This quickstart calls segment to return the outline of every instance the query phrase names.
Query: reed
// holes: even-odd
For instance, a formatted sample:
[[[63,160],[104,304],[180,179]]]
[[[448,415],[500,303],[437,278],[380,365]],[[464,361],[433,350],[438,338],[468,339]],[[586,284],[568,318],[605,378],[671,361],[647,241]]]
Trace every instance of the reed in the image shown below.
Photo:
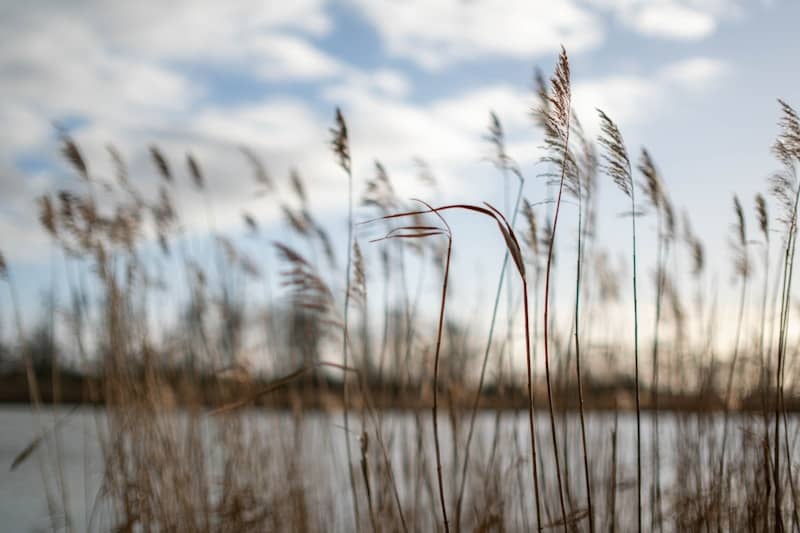
[[[554,413],[549,357],[548,315],[550,299],[550,276],[552,265],[553,249],[564,187],[566,179],[575,179],[574,161],[569,150],[569,139],[571,115],[571,105],[569,61],[563,47],[556,72],[552,80],[552,95],[549,99],[550,111],[547,118],[549,135],[545,139],[549,147],[555,151],[554,161],[560,166],[559,184],[548,248],[547,265],[545,269],[544,314],[544,356],[552,441],[563,527],[567,532],[567,515],[564,499]]]
[[[636,412],[636,449],[637,471],[637,517],[638,531],[642,532],[642,477],[641,454],[641,417],[638,344],[639,345],[637,274],[636,220],[637,216],[634,181],[632,176],[630,159],[620,131],[616,124],[603,112],[598,110],[601,122],[602,133],[598,141],[605,148],[604,158],[606,171],[621,191],[630,199],[631,209],[630,213],[631,223],[633,273],[632,277],[634,310],[634,369]]]
[[[348,204],[347,217],[347,245],[348,249],[345,276],[344,324],[342,347],[344,366],[349,367],[348,351],[349,312],[351,293],[351,279],[353,236],[353,181],[348,132],[344,118],[341,112],[337,107],[335,118],[335,126],[331,131],[333,137],[332,148],[340,166],[346,174],[348,179],[347,200]],[[349,439],[346,445],[347,467],[351,487],[356,531],[360,531],[358,501],[352,464],[352,460]],[[349,435],[349,406],[348,381],[345,376],[343,387],[344,400],[344,425],[345,433]],[[293,182],[296,190],[301,198],[306,197],[298,180],[294,178]]]
[[[782,167],[771,179],[772,191],[782,210],[782,221],[785,227],[784,244],[784,259],[782,267],[782,292],[780,308],[779,334],[776,358],[776,385],[774,439],[774,502],[775,528],[783,530],[782,505],[782,489],[780,473],[780,426],[781,412],[784,398],[783,389],[783,370],[785,363],[789,313],[791,306],[789,301],[791,288],[797,228],[797,212],[800,199],[800,188],[797,183],[797,166],[800,161],[800,119],[794,109],[783,101],[779,101],[782,114],[779,123],[781,131],[773,147],[773,151]]]
[[[10,367],[26,389],[38,424],[30,440],[8,459],[15,476],[37,461],[51,529],[73,531],[430,531],[603,530],[795,530],[799,525],[796,450],[798,353],[792,312],[800,147],[800,120],[792,107],[781,101],[778,138],[773,147],[781,168],[769,181],[778,223],[773,223],[764,195],[755,197],[760,262],[746,230],[745,209],[735,195],[731,241],[736,321],[722,328],[726,302],[699,238],[685,216],[678,220],[655,159],[644,149],[633,164],[619,127],[601,111],[599,141],[587,136],[573,111],[569,60],[563,48],[550,81],[539,75],[533,121],[543,135],[545,184],[528,181],[508,152],[512,146],[497,114],[489,114],[488,141],[506,201],[502,212],[488,202],[449,203],[434,177],[434,167],[417,160],[415,184],[437,201],[403,202],[395,191],[389,167],[377,162],[359,191],[348,128],[341,110],[335,113],[330,148],[347,181],[346,235],[338,235],[316,197],[316,179],[292,168],[279,178],[269,173],[256,150],[236,151],[253,176],[234,229],[214,195],[215,177],[200,146],[177,158],[169,146],[145,146],[143,166],[128,166],[120,150],[107,147],[112,179],[101,177],[76,139],[60,129],[60,148],[70,176],[62,189],[37,198],[36,215],[51,244],[50,283],[38,323],[28,322],[29,291],[19,265],[0,254],[0,271],[12,334],[0,335],[0,371]],[[630,203],[632,271],[601,236],[596,176],[601,168]],[[65,450],[73,422],[89,416],[103,469],[98,495],[86,480],[83,494],[72,494]],[[495,224],[505,248],[496,253],[499,275],[462,284],[460,254],[475,246],[459,215]],[[640,384],[638,269],[648,267],[656,275],[643,303],[654,314],[648,344],[652,373]],[[653,261],[637,251],[637,223],[645,210],[654,217]],[[633,332],[610,322],[629,302],[619,287],[633,277]],[[47,415],[46,403],[93,402],[97,411],[73,408]],[[760,298],[750,294],[754,266],[764,264]],[[652,422],[649,452],[643,463],[642,425]],[[192,234],[189,216],[198,213],[208,237]],[[541,324],[545,375],[535,373]],[[496,322],[505,290],[506,331]],[[574,245],[562,235],[576,229]],[[71,510],[81,502],[83,518]]]

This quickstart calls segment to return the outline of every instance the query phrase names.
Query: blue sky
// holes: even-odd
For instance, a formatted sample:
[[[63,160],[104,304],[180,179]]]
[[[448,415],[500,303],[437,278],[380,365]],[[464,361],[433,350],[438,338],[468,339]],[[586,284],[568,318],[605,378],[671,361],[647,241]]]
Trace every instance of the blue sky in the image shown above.
[[[219,225],[231,234],[241,233],[241,210],[256,213],[277,238],[288,233],[273,199],[255,198],[249,169],[236,148],[244,143],[260,154],[285,191],[289,169],[296,166],[309,184],[311,203],[343,249],[344,179],[327,147],[334,108],[341,105],[350,126],[357,188],[370,176],[375,158],[384,163],[403,197],[417,196],[434,201],[490,201],[502,205],[502,180],[483,158],[491,153],[483,138],[490,110],[496,110],[508,132],[509,150],[528,178],[525,195],[534,203],[547,197],[537,164],[541,138],[529,119],[534,66],[549,74],[562,43],[571,57],[575,109],[590,133],[597,133],[595,107],[602,108],[619,123],[633,155],[644,145],[652,152],[678,210],[686,209],[707,248],[712,275],[724,289],[731,277],[727,239],[733,218],[732,195],[738,193],[751,214],[754,193],[766,190],[766,178],[776,166],[768,150],[777,130],[778,96],[800,107],[800,71],[798,67],[800,3],[788,0],[579,0],[559,1],[509,0],[378,0],[266,2],[256,0],[148,2],[55,1],[4,3],[0,8],[0,121],[0,245],[26,291],[45,283],[49,248],[31,207],[36,196],[75,181],[58,158],[53,121],[67,126],[84,149],[93,173],[103,178],[111,173],[104,146],[111,141],[121,149],[145,190],[157,181],[146,147],[157,142],[177,165],[190,150],[205,167]],[[501,246],[490,225],[456,216],[456,252],[461,265],[455,280],[472,304],[495,283],[475,284],[478,274],[495,280]],[[627,253],[626,222],[617,216],[626,206],[608,180],[602,180],[600,240],[614,255]],[[201,197],[187,193],[179,204],[188,229],[201,235],[207,227]],[[427,190],[415,177],[414,157],[425,158],[439,181],[439,191]],[[562,229],[566,258],[573,231],[569,221]],[[641,239],[646,273],[653,246]],[[642,232],[653,231],[653,223],[644,219]]]

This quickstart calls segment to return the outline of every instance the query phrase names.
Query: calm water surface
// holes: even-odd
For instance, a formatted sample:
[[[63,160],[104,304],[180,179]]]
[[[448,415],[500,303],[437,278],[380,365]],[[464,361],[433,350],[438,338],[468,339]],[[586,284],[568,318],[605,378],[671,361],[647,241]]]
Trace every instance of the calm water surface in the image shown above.
[[[44,409],[38,416],[27,406],[4,407],[0,408],[0,504],[0,531],[16,532],[50,530],[53,524],[64,527],[63,515],[51,520],[49,509],[69,508],[73,531],[107,530],[110,522],[99,494],[103,472],[102,458],[97,438],[98,427],[102,427],[105,419],[103,411],[87,407]],[[337,530],[347,530],[349,498],[344,449],[345,436],[341,416],[315,413],[303,417],[303,456],[313,468],[316,489],[341,501],[341,514],[332,525]],[[675,484],[673,467],[676,453],[683,450],[679,435],[685,435],[694,417],[662,414],[660,418],[660,435],[662,463],[662,481],[666,490]],[[618,454],[621,489],[620,501],[635,497],[631,489],[635,479],[635,419],[630,413],[619,414]],[[408,413],[383,413],[382,433],[391,446],[392,465],[401,465],[404,459],[403,446],[413,446],[415,431],[413,416]],[[592,413],[586,418],[592,465],[599,464],[603,474],[610,461],[610,437],[614,422],[612,413]],[[573,482],[578,487],[582,486],[580,443],[576,416],[569,414],[566,434],[561,421],[557,421],[560,442],[566,442],[569,448]],[[528,454],[529,435],[527,413],[503,413],[499,424],[504,443],[516,438],[523,453]],[[484,412],[479,415],[472,454],[479,460],[488,456],[496,425],[495,412]],[[548,418],[544,414],[537,416],[537,449],[544,459],[545,482],[554,480]],[[251,411],[243,415],[250,423],[276,430],[275,435],[284,432],[294,423],[288,413]],[[57,439],[49,436],[27,461],[13,471],[9,469],[15,457],[44,429],[58,424]],[[449,419],[443,417],[440,428],[446,472],[453,472],[454,449]],[[643,452],[648,458],[651,426],[650,416],[643,416]],[[433,457],[429,434],[430,418],[426,412],[422,419],[432,464]],[[402,475],[397,473],[403,500],[410,497]],[[505,449],[499,455],[511,468],[514,456]],[[731,427],[741,426],[743,418],[733,416]],[[464,432],[462,428],[459,449],[463,446]],[[48,506],[48,497],[56,504]],[[59,485],[58,479],[64,479],[64,486]],[[798,426],[796,417],[790,425]]]

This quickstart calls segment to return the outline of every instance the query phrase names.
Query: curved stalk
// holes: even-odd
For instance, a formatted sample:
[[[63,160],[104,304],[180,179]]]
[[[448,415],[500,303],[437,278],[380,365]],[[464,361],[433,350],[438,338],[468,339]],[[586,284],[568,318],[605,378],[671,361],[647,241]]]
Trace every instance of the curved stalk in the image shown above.
[[[465,446],[465,451],[461,469],[461,478],[455,511],[456,531],[460,531],[460,520],[469,462],[471,446],[478,406],[484,383],[489,354],[491,349],[503,285],[506,278],[506,272],[509,261],[509,251],[506,250],[503,261],[494,300],[493,309],[486,346],[484,352],[478,385],[472,404]],[[520,179],[511,222],[513,228],[520,206],[524,184],[524,179]],[[540,502],[537,481],[535,485],[537,514],[539,514]]]

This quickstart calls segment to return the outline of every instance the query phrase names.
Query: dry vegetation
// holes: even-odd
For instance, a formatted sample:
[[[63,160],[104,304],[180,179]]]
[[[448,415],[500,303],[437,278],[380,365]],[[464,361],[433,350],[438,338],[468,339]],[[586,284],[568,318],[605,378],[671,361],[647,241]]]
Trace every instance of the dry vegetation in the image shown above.
[[[11,267],[0,258],[0,270],[9,291],[19,353],[33,406],[64,400],[65,372],[81,385],[81,400],[104,404],[96,429],[105,464],[101,490],[87,506],[87,528],[120,531],[511,531],[555,529],[566,531],[798,531],[796,424],[792,418],[798,356],[789,334],[800,159],[800,118],[788,104],[780,101],[779,132],[773,148],[781,168],[767,184],[778,218],[769,218],[766,196],[756,197],[757,232],[748,235],[744,205],[736,197],[731,245],[739,295],[734,350],[721,354],[714,347],[715,307],[706,300],[703,247],[686,218],[679,222],[653,156],[645,150],[635,159],[615,122],[600,110],[601,137],[588,139],[572,110],[569,63],[564,51],[550,82],[540,75],[531,118],[544,135],[546,176],[553,196],[544,202],[522,198],[526,177],[507,152],[501,121],[492,113],[488,137],[510,201],[503,212],[491,205],[407,203],[396,196],[387,170],[378,162],[370,179],[354,175],[346,119],[337,110],[330,146],[348,184],[347,250],[343,270],[327,229],[314,218],[302,177],[292,172],[293,204],[277,198],[272,177],[254,153],[244,149],[258,191],[274,195],[293,234],[292,242],[265,242],[257,214],[242,213],[246,231],[264,254],[251,258],[238,241],[217,230],[202,165],[190,154],[181,173],[157,146],[149,152],[162,184],[156,197],[146,199],[116,148],[108,148],[117,173],[114,182],[95,177],[78,144],[62,131],[63,155],[78,178],[76,185],[39,199],[39,218],[58,253],[51,257],[68,283],[69,306],[51,301],[42,327],[25,328]],[[456,210],[493,222],[506,249],[495,290],[488,339],[477,350],[464,325],[448,318],[448,282],[458,229],[447,221]],[[596,188],[605,179],[630,200],[630,273],[616,271],[596,236]],[[204,199],[212,245],[207,254],[184,231],[177,203],[183,175]],[[576,239],[574,301],[552,298],[556,241]],[[622,284],[632,283],[634,331],[599,333],[590,322],[620,299]],[[421,300],[438,305],[436,328],[427,328],[406,272],[412,264],[440,280],[439,290]],[[56,467],[44,486],[54,529],[81,529],[67,512],[69,495]],[[657,258],[652,277],[637,276],[637,218],[655,217]],[[153,301],[168,294],[180,303],[174,331],[154,334]],[[639,287],[654,284],[654,322],[646,347],[639,337]],[[57,447],[60,421],[19,454],[11,468],[23,468],[40,446]],[[269,362],[267,374],[251,372],[241,357],[255,341]],[[758,338],[746,338],[744,312],[749,300],[759,301]],[[525,349],[525,379],[508,372],[510,352]],[[356,243],[357,227],[380,228],[382,239]],[[365,223],[354,220],[354,202],[368,206],[378,217]],[[554,307],[571,305],[572,322],[556,326]],[[577,217],[575,236],[559,231],[559,217]],[[61,363],[56,355],[66,350],[79,354],[80,368]],[[618,369],[609,383],[592,374],[592,365]],[[265,403],[287,407],[280,415],[253,408]],[[280,276],[284,292],[273,296],[271,277]],[[321,436],[314,428],[338,424],[340,407],[344,422]],[[265,294],[258,308],[247,295],[258,290]],[[481,404],[522,409],[481,411]],[[506,325],[497,320],[502,305],[509,309]],[[165,279],[181,281],[180,289],[165,287]],[[537,359],[543,358],[544,376],[536,375]],[[669,260],[680,252],[689,264]],[[568,198],[578,209],[561,210]],[[523,334],[525,347],[512,345]]]

